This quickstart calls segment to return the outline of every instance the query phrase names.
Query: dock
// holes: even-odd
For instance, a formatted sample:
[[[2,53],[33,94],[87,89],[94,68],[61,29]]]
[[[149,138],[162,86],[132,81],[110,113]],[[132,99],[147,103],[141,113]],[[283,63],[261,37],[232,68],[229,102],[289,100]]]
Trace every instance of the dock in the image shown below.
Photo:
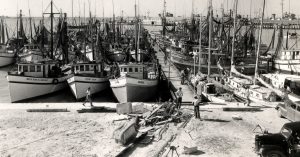
[[[174,94],[181,86],[183,94],[182,102],[185,104],[191,104],[194,100],[194,96],[195,94],[187,84],[181,85],[180,71],[169,61],[169,58],[166,65],[164,62],[164,55],[165,55],[157,44],[156,43],[154,47],[153,47],[156,52],[156,54],[155,54],[161,66],[161,70],[163,75],[168,79],[169,83],[169,87],[172,95],[174,95]]]

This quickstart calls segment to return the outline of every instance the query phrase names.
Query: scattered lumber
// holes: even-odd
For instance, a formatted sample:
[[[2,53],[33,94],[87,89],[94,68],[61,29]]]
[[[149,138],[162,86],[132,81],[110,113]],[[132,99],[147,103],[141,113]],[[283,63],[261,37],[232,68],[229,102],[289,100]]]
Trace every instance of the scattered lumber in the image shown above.
[[[78,113],[91,113],[106,112],[116,112],[116,110],[117,109],[103,106],[94,106],[92,107],[88,107],[77,110]]]
[[[59,109],[57,108],[42,108],[38,109],[28,109],[25,111],[30,112],[68,112],[70,111],[66,109],[68,108]]]
[[[251,111],[249,112],[253,111],[261,111],[261,109],[257,107],[223,107],[223,111],[245,111],[243,112]]]

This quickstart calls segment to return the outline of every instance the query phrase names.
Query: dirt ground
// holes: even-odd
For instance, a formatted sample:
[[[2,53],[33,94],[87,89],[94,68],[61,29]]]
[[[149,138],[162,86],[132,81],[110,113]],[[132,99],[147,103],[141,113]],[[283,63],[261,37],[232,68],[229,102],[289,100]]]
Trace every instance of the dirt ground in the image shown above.
[[[64,113],[29,113],[24,110],[0,110],[0,156],[37,156],[41,157],[54,156],[96,156],[100,157],[105,156],[114,156],[124,148],[124,147],[116,143],[112,137],[113,131],[125,121],[112,122],[123,117],[114,113],[89,113],[79,114],[75,111]],[[269,108],[265,109],[261,112],[224,112],[219,109],[205,109],[201,108],[201,117],[205,120],[201,121],[192,118],[185,128],[180,128],[181,124],[170,123],[167,130],[163,135],[161,140],[154,139],[154,141],[147,145],[139,144],[126,154],[128,156],[152,156],[165,145],[168,139],[173,135],[177,135],[171,145],[178,147],[177,150],[180,156],[186,156],[182,153],[184,146],[190,147],[197,146],[199,151],[196,155],[203,156],[217,157],[221,156],[236,157],[252,156],[256,156],[253,150],[254,144],[254,135],[253,130],[257,124],[266,127],[271,132],[277,132],[287,120],[277,117],[275,109]],[[239,121],[232,119],[232,115],[239,115],[244,119]],[[192,107],[184,107],[184,113],[192,113]],[[168,146],[163,155],[165,157],[168,151]]]

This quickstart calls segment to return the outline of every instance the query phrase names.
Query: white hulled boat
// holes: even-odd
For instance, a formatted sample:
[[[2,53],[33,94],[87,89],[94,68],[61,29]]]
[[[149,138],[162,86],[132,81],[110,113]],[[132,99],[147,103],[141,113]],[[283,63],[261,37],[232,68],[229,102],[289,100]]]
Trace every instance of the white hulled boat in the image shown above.
[[[61,70],[57,62],[49,60],[51,61],[46,61],[34,63],[17,63],[17,69],[13,70],[8,73],[7,79],[9,83],[9,86],[11,102],[15,102],[48,94],[61,90],[67,87],[67,81],[66,81],[69,76],[61,72]]]
[[[77,100],[85,97],[86,95],[86,91],[90,86],[91,90],[90,89],[91,94],[94,94],[100,92],[104,90],[109,87],[109,83],[108,78],[105,74],[103,65],[100,63],[84,62],[86,63],[78,63],[74,65],[73,66],[74,71],[72,76],[67,80],[72,92]]]
[[[110,87],[111,87],[114,94],[118,101],[122,103],[125,102],[143,102],[152,100],[156,96],[158,83],[158,75],[156,67],[154,64],[147,64],[131,63],[127,63],[129,64],[125,64],[119,65],[120,73],[120,77],[108,80],[110,81]]]
[[[275,59],[274,60],[274,68],[280,72],[288,74],[295,74],[299,75],[300,73],[300,49],[293,49],[288,50],[283,50],[279,51]]]
[[[14,63],[15,59],[15,51],[11,50],[9,50],[7,49],[7,45],[5,44],[0,44],[0,67],[6,66]]]

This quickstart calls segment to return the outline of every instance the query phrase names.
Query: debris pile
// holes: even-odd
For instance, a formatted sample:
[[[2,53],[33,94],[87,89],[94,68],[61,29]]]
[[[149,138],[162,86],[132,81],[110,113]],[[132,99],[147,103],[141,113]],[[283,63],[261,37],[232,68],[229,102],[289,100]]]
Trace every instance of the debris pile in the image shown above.
[[[169,123],[173,122],[174,123],[179,123],[183,121],[187,121],[191,116],[184,114],[178,109],[176,108],[176,104],[170,101],[171,102],[166,102],[162,104],[156,105],[146,105],[142,103],[126,103],[118,104],[116,110],[118,114],[124,114],[128,116],[130,120],[123,123],[123,125],[115,129],[113,136],[116,142],[127,146],[121,153],[126,152],[126,149],[132,148],[132,145],[137,144],[148,144],[153,141],[157,142],[161,140],[163,134],[167,131],[169,127]],[[126,118],[122,118],[122,120],[126,120]],[[184,122],[182,125],[186,125]]]

